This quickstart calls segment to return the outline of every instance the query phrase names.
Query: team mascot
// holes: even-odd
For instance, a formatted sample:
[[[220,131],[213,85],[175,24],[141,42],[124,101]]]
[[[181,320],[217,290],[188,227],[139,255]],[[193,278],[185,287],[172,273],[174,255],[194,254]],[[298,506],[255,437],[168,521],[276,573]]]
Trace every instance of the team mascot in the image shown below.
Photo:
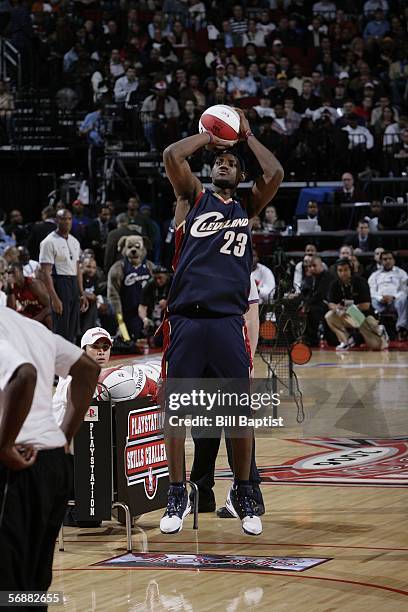
[[[121,259],[114,263],[108,272],[108,299],[114,309],[118,321],[121,334],[124,340],[128,340],[130,335],[135,341],[142,335],[143,322],[138,313],[138,308],[140,301],[142,289],[146,283],[152,276],[153,264],[145,258],[147,252],[143,237],[135,235],[121,237],[118,243],[118,250],[122,255]]]

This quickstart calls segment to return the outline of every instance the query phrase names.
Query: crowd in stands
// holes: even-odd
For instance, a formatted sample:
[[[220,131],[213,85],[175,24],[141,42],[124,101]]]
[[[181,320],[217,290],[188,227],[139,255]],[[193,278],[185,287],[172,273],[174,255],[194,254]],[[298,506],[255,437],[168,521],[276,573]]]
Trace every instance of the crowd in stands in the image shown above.
[[[305,176],[318,173],[328,176],[349,168],[362,171],[369,167],[383,174],[399,174],[406,170],[408,151],[407,95],[408,57],[407,27],[408,9],[404,0],[346,0],[311,2],[307,0],[250,0],[243,3],[189,0],[92,1],[54,0],[46,1],[2,0],[0,29],[23,55],[26,85],[56,92],[62,88],[73,89],[83,111],[116,103],[124,114],[133,139],[148,150],[162,150],[170,141],[196,132],[199,117],[204,108],[217,103],[233,104],[246,109],[254,133],[277,154],[286,171]],[[10,115],[13,110],[13,99],[0,82],[0,122],[5,133],[11,136]],[[108,122],[103,110],[90,142],[102,147]]]
[[[166,308],[166,300],[171,283],[171,263],[174,250],[174,219],[168,219],[161,226],[150,217],[150,205],[141,203],[139,197],[131,196],[125,209],[118,203],[107,201],[100,209],[96,218],[91,218],[80,200],[72,202],[70,234],[76,238],[81,249],[80,262],[83,290],[89,306],[81,312],[79,333],[83,334],[89,328],[99,324],[115,335],[117,331],[117,313],[122,314],[134,340],[146,339],[150,346],[160,346],[160,339],[153,336],[160,325]],[[381,202],[373,202],[369,208],[373,215],[360,218],[346,235],[340,250],[326,261],[320,256],[314,241],[306,244],[303,258],[296,265],[294,259],[288,259],[286,270],[286,298],[298,300],[300,314],[306,321],[305,340],[312,346],[318,346],[322,340],[342,350],[350,349],[359,339],[350,321],[341,317],[352,303],[358,306],[371,322],[364,339],[371,348],[384,348],[388,345],[387,330],[393,338],[405,342],[408,332],[408,277],[404,268],[397,265],[395,254],[381,245],[377,231],[383,222]],[[42,212],[41,221],[25,223],[20,210],[13,210],[3,218],[0,227],[0,301],[50,326],[50,292],[47,292],[43,269],[45,240],[58,229],[66,209],[61,201],[56,208],[48,205]],[[279,294],[280,272],[275,278],[273,266],[262,263],[254,249],[253,274],[258,288],[261,305],[271,303]],[[252,236],[284,234],[284,223],[278,219],[275,206],[268,206],[260,217],[253,218]],[[311,200],[308,204],[308,216],[320,215],[318,204]],[[346,183],[350,188],[351,182],[347,174]]]

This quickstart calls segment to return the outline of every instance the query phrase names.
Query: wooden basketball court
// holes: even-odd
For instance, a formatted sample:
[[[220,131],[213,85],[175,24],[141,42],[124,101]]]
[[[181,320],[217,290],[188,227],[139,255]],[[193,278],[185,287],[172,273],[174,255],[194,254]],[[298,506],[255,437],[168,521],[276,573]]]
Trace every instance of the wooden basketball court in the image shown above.
[[[314,443],[293,440],[288,437],[257,439],[257,463],[267,481],[262,487],[267,512],[263,519],[264,531],[260,537],[245,536],[238,521],[233,519],[219,519],[215,514],[200,514],[199,532],[192,530],[192,517],[187,517],[182,533],[171,536],[161,535],[158,526],[162,510],[142,516],[136,521],[133,536],[133,552],[167,552],[183,554],[246,555],[252,556],[324,558],[328,561],[302,572],[280,571],[240,571],[239,566],[225,570],[179,569],[124,569],[120,567],[96,567],[91,565],[126,553],[125,528],[114,521],[104,523],[100,529],[65,528],[65,552],[56,552],[51,591],[64,591],[66,611],[128,611],[137,612],[159,610],[221,611],[260,610],[279,612],[311,612],[383,610],[402,611],[408,609],[408,491],[404,481],[408,482],[408,473],[403,450],[395,451],[393,467],[382,472],[372,462],[364,472],[364,484],[359,484],[360,468],[369,464],[363,462],[339,485],[334,478],[329,482],[296,482],[295,468],[290,467],[287,477],[290,483],[279,480],[279,471],[272,468],[302,457],[336,451],[330,442]],[[330,351],[317,351],[308,365],[297,369],[300,382],[306,387],[317,382],[335,390],[350,380],[354,395],[358,396],[359,388],[366,397],[367,388],[376,387],[369,400],[374,411],[397,402],[407,384],[407,352],[352,352],[340,355]],[[215,488],[218,505],[222,505],[230,482],[218,478]],[[223,443],[217,465],[221,468],[228,468]],[[402,437],[408,433],[401,427],[398,440],[386,445],[406,445]],[[348,421],[341,422],[342,440],[346,444]],[[257,357],[256,376],[264,376],[264,366]],[[339,402],[327,401],[328,410],[339,410]],[[192,453],[192,441],[187,443],[188,460]],[[311,404],[305,395],[305,413]],[[393,439],[398,437],[390,427]]]

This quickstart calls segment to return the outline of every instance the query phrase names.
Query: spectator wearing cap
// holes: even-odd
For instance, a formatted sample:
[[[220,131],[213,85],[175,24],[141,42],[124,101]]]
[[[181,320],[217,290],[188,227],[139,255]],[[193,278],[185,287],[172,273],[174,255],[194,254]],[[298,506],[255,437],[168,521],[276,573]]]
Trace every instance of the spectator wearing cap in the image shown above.
[[[161,333],[156,337],[153,336],[158,328],[159,328],[165,313],[167,305],[167,299],[171,284],[171,277],[166,268],[162,266],[158,265],[153,269],[153,276],[146,284],[143,288],[138,309],[138,313],[143,322],[144,333],[149,337],[154,337],[154,345],[158,347],[162,346],[163,339]]]
[[[285,99],[290,98],[297,100],[298,96],[296,90],[288,85],[288,76],[284,73],[279,73],[277,76],[277,82],[276,87],[272,89],[270,93],[271,104],[274,108],[277,104],[281,104],[283,106]]]
[[[364,29],[363,34],[364,39],[368,40],[371,39],[380,39],[384,37],[386,33],[390,31],[390,24],[385,18],[383,10],[377,9],[374,14],[374,18],[368,22]]]
[[[129,93],[137,90],[139,83],[136,74],[136,70],[133,66],[129,66],[126,71],[125,75],[118,78],[115,83],[114,90],[114,96],[115,102],[120,103],[124,103]]]
[[[227,89],[228,83],[228,79],[226,75],[226,68],[224,64],[220,63],[218,63],[215,68],[215,77],[216,85],[217,87],[221,87],[225,90]]]
[[[177,120],[180,114],[179,106],[175,98],[168,94],[166,81],[160,81],[155,84],[154,93],[146,97],[141,108],[141,117],[143,125],[145,137],[150,147],[151,151],[157,151],[158,147],[163,147],[169,142],[176,140],[177,132]]]

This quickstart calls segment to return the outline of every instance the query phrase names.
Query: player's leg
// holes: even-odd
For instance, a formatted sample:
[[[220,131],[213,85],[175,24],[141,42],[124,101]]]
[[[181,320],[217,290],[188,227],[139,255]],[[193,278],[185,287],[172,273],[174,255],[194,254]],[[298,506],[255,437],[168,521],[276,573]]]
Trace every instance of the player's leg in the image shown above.
[[[164,352],[162,366],[162,378],[168,381],[167,389],[173,390],[173,379],[180,379],[199,378],[205,370],[205,351],[202,350],[205,340],[203,332],[203,327],[200,320],[173,315],[164,324],[163,332],[164,336]],[[164,432],[170,479],[167,508],[160,522],[160,528],[163,533],[176,533],[181,530],[185,516],[192,510],[185,485],[185,458],[184,454],[185,436],[185,427],[170,424],[169,416],[182,416],[188,413],[188,409],[182,414],[178,411],[170,412],[168,403],[165,408],[166,409]]]
[[[239,316],[232,316],[219,319],[207,320],[208,328],[207,334],[211,341],[208,346],[211,351],[211,370],[216,378],[235,379],[233,387],[241,393],[245,393],[249,395],[250,389],[249,381],[250,355],[249,343],[246,338],[244,318]],[[242,426],[237,430],[226,431],[226,436],[230,435],[233,461],[234,483],[228,494],[226,507],[235,517],[241,519],[244,532],[255,536],[262,532],[262,524],[255,511],[257,505],[252,484],[250,480],[250,469],[253,450],[253,429],[249,426]],[[248,406],[248,417],[251,411]],[[237,406],[237,410],[241,407]]]

